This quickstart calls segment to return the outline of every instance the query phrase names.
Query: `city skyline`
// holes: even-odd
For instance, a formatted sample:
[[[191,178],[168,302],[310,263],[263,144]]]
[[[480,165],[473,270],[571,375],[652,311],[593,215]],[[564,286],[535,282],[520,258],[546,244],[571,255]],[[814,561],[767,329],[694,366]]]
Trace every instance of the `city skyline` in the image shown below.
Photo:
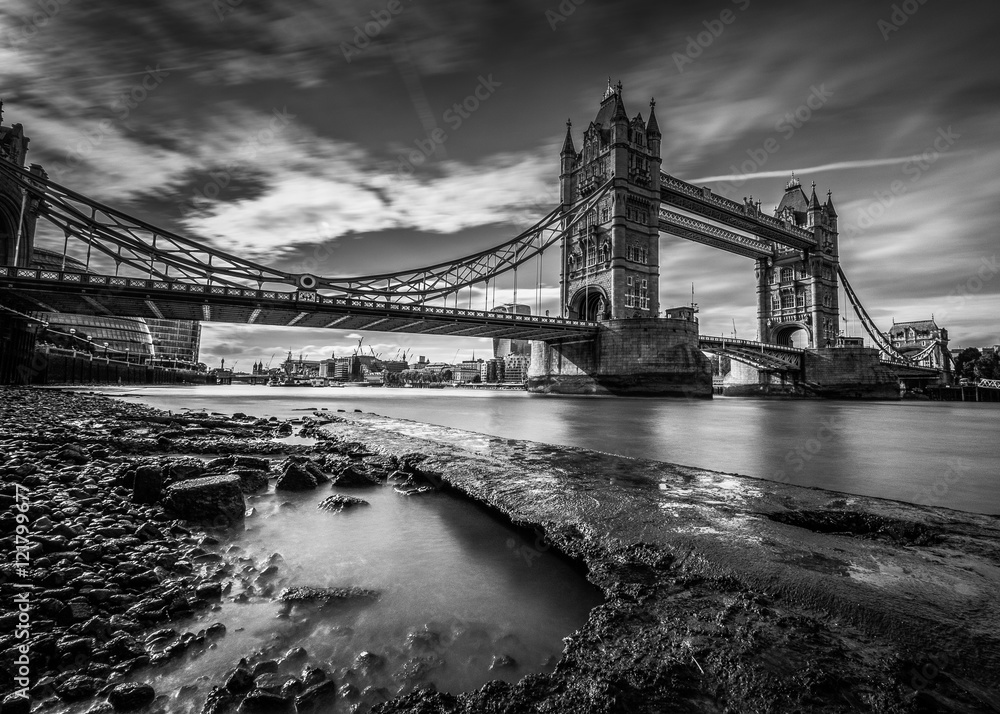
[[[381,272],[447,259],[498,243],[523,229],[558,201],[559,149],[570,117],[576,142],[595,114],[608,80],[621,81],[627,111],[647,117],[652,96],[663,135],[663,170],[737,200],[751,195],[771,212],[791,172],[825,196],[830,189],[841,220],[841,262],[881,329],[897,321],[936,319],[959,347],[1000,343],[996,246],[999,141],[990,129],[998,108],[994,9],[985,3],[818,4],[737,2],[652,9],[637,2],[512,3],[501,11],[484,3],[294,3],[217,1],[161,3],[111,10],[18,1],[0,11],[6,123],[21,122],[32,141],[27,160],[43,164],[52,179],[167,228],[282,269],[341,275]],[[661,307],[687,303],[694,282],[704,333],[755,335],[754,265],[745,259],[661,234]],[[350,354],[360,335],[346,332],[204,324],[202,362],[254,361],[290,349],[325,356]],[[371,333],[364,342],[390,355],[400,348],[446,362],[459,340]],[[558,267],[553,259],[545,267],[541,292],[521,282],[521,300],[540,310],[558,310]],[[488,341],[468,340],[461,354],[489,350]]]

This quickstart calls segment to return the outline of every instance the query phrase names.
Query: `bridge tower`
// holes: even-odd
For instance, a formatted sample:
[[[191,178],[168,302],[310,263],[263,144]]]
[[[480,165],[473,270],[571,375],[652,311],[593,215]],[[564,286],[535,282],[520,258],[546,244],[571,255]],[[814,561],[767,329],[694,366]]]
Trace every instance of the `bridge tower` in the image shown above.
[[[9,179],[0,178],[0,266],[28,267],[32,259],[36,219],[40,201],[29,196]],[[30,382],[33,375],[35,334],[27,319],[6,310],[0,310],[0,384]],[[0,100],[0,161],[7,161],[23,169],[29,141],[20,123],[7,126],[2,123],[3,106]],[[31,165],[31,173],[43,178],[45,174],[40,165]]]
[[[839,329],[838,281],[839,250],[838,239],[838,217],[830,192],[824,204],[819,202],[813,182],[811,196],[807,197],[794,173],[786,185],[785,192],[774,214],[791,225],[813,231],[817,247],[817,251],[803,251],[779,246],[775,259],[759,259],[756,266],[758,309],[758,340],[768,343],[819,349],[836,346]]]
[[[658,232],[660,193],[661,137],[652,100],[648,120],[644,122],[641,113],[629,120],[622,98],[622,83],[612,86],[610,79],[596,117],[584,131],[581,152],[576,151],[569,122],[561,155],[560,198],[564,207],[584,198],[611,180],[613,188],[563,240],[561,294],[563,314],[574,319],[603,320],[656,317],[658,312]]]
[[[39,206],[37,199],[33,199],[9,180],[0,179],[0,265],[24,267],[30,264],[32,252],[36,219]],[[19,123],[9,126],[3,125],[3,104],[0,100],[0,160],[10,162],[23,169],[29,140],[24,134],[23,126]],[[30,169],[32,173],[44,177],[45,173],[39,165],[33,164]]]

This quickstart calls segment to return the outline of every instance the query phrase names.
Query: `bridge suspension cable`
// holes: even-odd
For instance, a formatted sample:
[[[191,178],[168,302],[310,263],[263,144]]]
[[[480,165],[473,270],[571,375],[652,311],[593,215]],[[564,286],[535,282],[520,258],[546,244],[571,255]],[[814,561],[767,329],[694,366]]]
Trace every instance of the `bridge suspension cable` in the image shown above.
[[[228,287],[245,287],[251,284],[279,284],[306,290],[324,290],[350,297],[384,299],[399,303],[423,303],[447,297],[477,283],[493,283],[495,304],[496,278],[517,268],[554,245],[586,216],[610,190],[610,181],[572,204],[556,207],[533,225],[505,242],[463,257],[415,269],[353,277],[324,277],[278,270],[205,245],[195,240],[156,226],[5,161],[0,161],[0,173],[40,201],[39,215],[63,231],[67,251],[70,237],[87,245],[88,267],[94,250],[115,261],[116,275],[123,265],[139,274],[166,281],[203,281]]]
[[[866,331],[883,355],[884,359],[891,362],[901,364],[909,364],[912,360],[896,350],[880,331],[864,307],[847,278],[841,266],[837,265],[837,269],[839,277],[844,287],[845,292],[855,312]]]

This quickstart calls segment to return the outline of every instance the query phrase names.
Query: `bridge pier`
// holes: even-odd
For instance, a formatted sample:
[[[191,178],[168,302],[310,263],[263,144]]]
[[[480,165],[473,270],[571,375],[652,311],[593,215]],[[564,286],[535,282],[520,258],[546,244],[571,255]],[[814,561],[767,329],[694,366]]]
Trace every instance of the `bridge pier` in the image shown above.
[[[601,394],[712,398],[712,364],[698,348],[697,322],[674,319],[641,318],[603,321],[596,337],[587,341],[532,342],[527,387],[530,392],[560,394]]]
[[[724,379],[722,393],[727,396],[791,397],[815,397],[839,399],[868,399],[895,400],[900,398],[899,380],[892,368],[881,363],[878,349],[859,347],[838,347],[807,351],[803,356],[803,369],[801,374],[775,375],[733,360],[731,372]]]

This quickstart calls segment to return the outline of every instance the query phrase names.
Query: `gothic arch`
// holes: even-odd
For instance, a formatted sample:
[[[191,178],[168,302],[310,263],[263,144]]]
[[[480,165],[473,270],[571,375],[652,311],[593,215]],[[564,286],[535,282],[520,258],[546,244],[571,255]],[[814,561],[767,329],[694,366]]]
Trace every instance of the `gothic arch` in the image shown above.
[[[599,286],[594,285],[578,289],[569,302],[567,318],[572,319],[578,319],[592,321],[607,319],[611,309],[611,303],[604,289]]]
[[[771,344],[793,347],[810,347],[815,344],[811,326],[808,322],[799,321],[776,324],[770,329],[770,338],[766,341]],[[804,340],[796,340],[795,335],[800,332],[804,333]]]
[[[0,265],[12,265],[14,261],[15,249],[15,242],[17,235],[17,227],[19,216],[19,208],[6,195],[0,195]],[[24,263],[23,250],[19,262]]]

